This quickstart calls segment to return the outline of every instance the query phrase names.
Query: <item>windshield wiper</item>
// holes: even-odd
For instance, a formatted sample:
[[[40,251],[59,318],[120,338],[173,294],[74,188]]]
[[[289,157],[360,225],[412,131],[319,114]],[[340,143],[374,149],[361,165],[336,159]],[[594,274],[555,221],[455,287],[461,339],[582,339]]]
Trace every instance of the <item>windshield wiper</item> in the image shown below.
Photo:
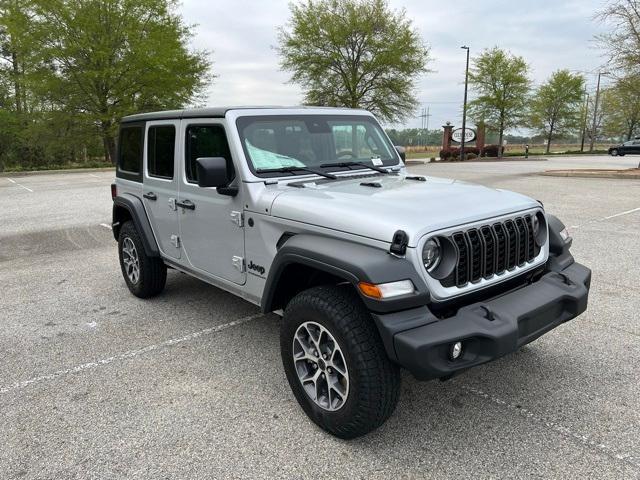
[[[323,171],[307,167],[293,166],[288,166],[286,167],[273,168],[265,169],[257,169],[256,173],[260,174],[267,173],[293,173],[297,171],[302,171],[311,173],[331,179],[337,179],[337,176]]]
[[[319,165],[321,168],[334,167],[348,167],[357,166],[367,168],[382,173],[387,174],[391,173],[389,171],[382,168],[371,165],[364,162],[351,161],[349,162],[327,163]]]

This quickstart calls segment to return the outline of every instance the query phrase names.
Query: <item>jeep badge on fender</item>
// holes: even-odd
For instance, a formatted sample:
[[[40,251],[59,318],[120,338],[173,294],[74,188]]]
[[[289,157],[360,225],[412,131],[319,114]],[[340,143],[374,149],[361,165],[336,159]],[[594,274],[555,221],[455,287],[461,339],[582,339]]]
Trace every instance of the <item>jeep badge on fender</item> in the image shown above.
[[[592,272],[574,260],[570,252],[572,240],[561,221],[544,210],[542,203],[517,193],[431,177],[409,175],[398,152],[370,112],[350,109],[265,107],[261,108],[211,108],[138,114],[123,118],[120,126],[113,208],[113,229],[124,279],[131,293],[144,299],[162,293],[169,267],[194,276],[260,306],[263,311],[281,314],[280,346],[284,372],[301,409],[319,426],[341,438],[355,438],[380,426],[394,412],[400,389],[400,368],[408,369],[418,380],[445,379],[516,350],[585,311]]]

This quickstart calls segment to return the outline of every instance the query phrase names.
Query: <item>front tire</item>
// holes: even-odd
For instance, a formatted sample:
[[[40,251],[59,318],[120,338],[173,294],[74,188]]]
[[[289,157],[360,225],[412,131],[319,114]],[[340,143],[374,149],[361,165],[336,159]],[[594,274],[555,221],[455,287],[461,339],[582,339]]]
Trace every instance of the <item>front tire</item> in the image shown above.
[[[161,258],[147,256],[141,238],[134,225],[131,221],[127,221],[122,226],[119,233],[118,247],[121,270],[125,281],[131,293],[140,298],[147,298],[160,294],[164,288],[166,283],[167,268]]]
[[[614,156],[618,156],[618,151],[617,149],[613,149],[610,151],[610,155],[616,157]]]
[[[400,386],[400,369],[389,360],[373,321],[357,294],[348,287],[332,286],[319,286],[302,292],[292,299],[285,309],[280,339],[283,365],[288,381],[297,400],[304,411],[317,425],[339,438],[348,439],[359,437],[381,426],[394,411],[398,401]]]

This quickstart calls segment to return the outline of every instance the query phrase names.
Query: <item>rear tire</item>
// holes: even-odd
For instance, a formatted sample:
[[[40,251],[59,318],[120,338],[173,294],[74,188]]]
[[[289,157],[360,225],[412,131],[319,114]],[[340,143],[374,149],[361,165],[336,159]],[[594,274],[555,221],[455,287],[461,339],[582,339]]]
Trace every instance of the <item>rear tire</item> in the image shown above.
[[[160,294],[164,288],[166,283],[167,268],[161,258],[147,256],[141,239],[132,221],[127,221],[122,226],[119,233],[118,247],[121,270],[125,281],[131,293],[140,298],[147,298]]]
[[[292,299],[285,309],[280,338],[283,365],[288,381],[297,400],[304,411],[317,425],[339,438],[350,439],[364,435],[379,427],[391,416],[398,402],[400,386],[400,372],[398,366],[390,361],[371,317],[356,293],[347,287],[333,286],[319,286],[302,292]]]
[[[616,157],[614,156],[618,156],[618,150],[616,149],[612,149],[610,153],[610,155]]]

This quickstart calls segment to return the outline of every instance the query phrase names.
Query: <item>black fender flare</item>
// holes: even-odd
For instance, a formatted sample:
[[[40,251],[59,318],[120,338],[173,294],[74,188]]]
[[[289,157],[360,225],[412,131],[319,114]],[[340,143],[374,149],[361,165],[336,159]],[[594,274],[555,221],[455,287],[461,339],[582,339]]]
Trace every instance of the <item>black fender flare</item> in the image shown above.
[[[115,197],[113,204],[112,218],[113,220],[112,226],[114,238],[118,240],[121,218],[118,213],[124,208],[128,212],[142,240],[146,255],[150,257],[160,257],[159,249],[143,204],[140,198],[128,193],[124,193]]]
[[[564,223],[554,215],[548,214],[546,216],[548,225],[549,239],[549,258],[547,264],[547,270],[559,272],[565,269],[575,261],[569,250],[572,244],[572,240],[565,242],[560,235],[560,233],[565,227]]]
[[[426,285],[413,264],[407,258],[400,258],[390,255],[388,251],[344,240],[309,234],[297,234],[288,238],[278,251],[271,265],[263,293],[262,310],[268,312],[272,310],[275,295],[286,267],[292,264],[301,264],[336,276],[355,286],[367,308],[372,311],[383,313],[411,308],[430,303],[430,295]],[[415,293],[391,299],[379,300],[362,295],[356,285],[360,282],[378,284],[391,282],[411,279],[416,289]]]

